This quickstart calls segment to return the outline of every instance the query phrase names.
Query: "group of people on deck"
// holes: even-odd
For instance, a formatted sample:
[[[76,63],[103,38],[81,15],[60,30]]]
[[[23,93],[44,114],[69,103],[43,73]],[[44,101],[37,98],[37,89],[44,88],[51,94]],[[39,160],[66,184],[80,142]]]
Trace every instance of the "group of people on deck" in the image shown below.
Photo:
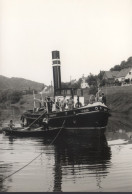
[[[62,98],[60,98],[58,97],[56,102],[50,99],[47,100],[47,105],[49,114],[51,112],[62,112],[66,110],[71,110],[75,108],[78,108],[82,106],[81,102],[79,102],[79,97],[77,98],[77,102],[74,106],[74,101],[72,97],[71,97],[68,99],[67,100],[65,96]],[[92,95],[90,96],[89,103],[91,104],[95,102],[101,102],[106,105],[106,97],[103,92],[102,93],[100,89],[96,94],[96,96]]]
[[[51,112],[56,112],[54,111],[58,112],[61,112],[67,110],[72,110],[74,107],[74,101],[72,97],[71,97],[68,99],[66,99],[65,95],[63,98],[59,98],[58,96],[56,103],[54,102],[56,101],[49,100],[51,101],[47,101],[48,111]]]
[[[48,97],[45,97],[45,100],[41,102],[41,104],[40,108],[43,107],[44,107],[45,111],[46,109],[48,113],[55,112],[61,112],[67,110],[72,110],[72,109],[81,107],[82,105],[79,99],[80,99],[78,95],[77,100],[77,101],[78,102],[74,103],[74,99],[71,97],[67,98],[66,96],[58,96],[56,100],[52,98],[51,99],[48,95]],[[94,95],[90,95],[89,102],[91,104],[95,102],[101,102],[106,105],[106,97],[102,91],[98,87],[98,91],[94,97]]]
[[[97,91],[96,96],[92,95],[90,96],[89,103],[91,104],[95,102],[101,102],[106,105],[106,97],[103,92],[99,89],[98,88],[98,93]]]

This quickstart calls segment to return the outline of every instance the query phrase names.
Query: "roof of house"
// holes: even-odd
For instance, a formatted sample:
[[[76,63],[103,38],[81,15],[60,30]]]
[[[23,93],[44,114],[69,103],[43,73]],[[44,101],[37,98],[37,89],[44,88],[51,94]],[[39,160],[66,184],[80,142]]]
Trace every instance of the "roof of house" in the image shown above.
[[[119,72],[120,71],[105,71],[105,74],[108,79],[112,79],[112,78],[116,77]]]
[[[119,71],[111,71],[111,72],[114,78],[115,77],[118,75]]]
[[[118,78],[121,77],[125,77],[129,72],[132,68],[132,67],[128,67],[130,68],[125,68],[120,71],[117,75],[116,77]]]

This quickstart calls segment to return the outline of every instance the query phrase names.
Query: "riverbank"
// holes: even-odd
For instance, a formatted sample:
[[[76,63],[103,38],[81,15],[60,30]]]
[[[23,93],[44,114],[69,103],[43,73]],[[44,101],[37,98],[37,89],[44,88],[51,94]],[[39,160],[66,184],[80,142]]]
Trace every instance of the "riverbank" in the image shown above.
[[[105,94],[107,99],[107,105],[111,110],[112,112],[119,113],[123,113],[129,115],[131,115],[132,111],[132,86],[126,86],[120,87],[122,86],[118,86],[114,87],[108,87],[102,88],[102,90]]]

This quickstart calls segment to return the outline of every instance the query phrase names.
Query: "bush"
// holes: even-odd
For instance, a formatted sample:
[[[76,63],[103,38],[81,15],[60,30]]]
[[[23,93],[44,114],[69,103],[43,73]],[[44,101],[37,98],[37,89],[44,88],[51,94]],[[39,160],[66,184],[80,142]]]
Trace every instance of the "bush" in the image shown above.
[[[20,98],[22,97],[22,93],[18,91],[13,91],[13,92],[10,97],[11,103],[14,104],[18,102],[19,102]]]
[[[89,90],[89,94],[91,94],[96,95],[96,94],[98,90],[96,86],[91,86]]]
[[[22,99],[20,99],[20,105],[23,105],[26,101]]]
[[[13,104],[18,102],[21,98],[22,96],[22,92],[18,91],[8,90],[3,90],[5,91],[1,91],[0,96],[0,102],[3,103],[9,101]]]

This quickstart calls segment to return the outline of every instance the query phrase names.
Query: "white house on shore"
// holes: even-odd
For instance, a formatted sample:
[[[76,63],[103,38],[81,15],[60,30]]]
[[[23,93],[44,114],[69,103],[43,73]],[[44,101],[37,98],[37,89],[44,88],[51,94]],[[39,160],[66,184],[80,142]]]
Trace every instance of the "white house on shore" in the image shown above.
[[[131,82],[132,76],[132,67],[127,68],[123,69],[117,74],[116,79],[117,80],[120,82],[124,82],[126,79],[130,79]]]
[[[84,76],[83,74],[82,79],[81,88],[85,89],[83,88],[89,88],[89,86],[87,82],[86,83],[86,78]]]

